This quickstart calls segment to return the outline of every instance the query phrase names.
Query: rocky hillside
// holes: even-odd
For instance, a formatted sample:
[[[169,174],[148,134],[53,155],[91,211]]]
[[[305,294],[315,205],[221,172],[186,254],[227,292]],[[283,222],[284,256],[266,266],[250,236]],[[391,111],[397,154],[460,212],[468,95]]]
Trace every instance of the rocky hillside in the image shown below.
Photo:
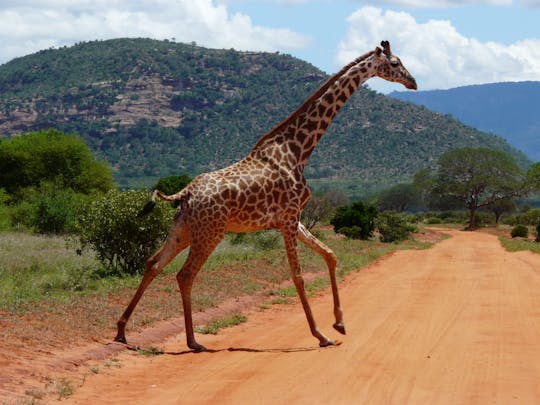
[[[206,49],[194,45],[144,39],[119,39],[83,43],[67,48],[46,50],[0,65],[0,135],[5,136],[51,127],[80,134],[97,153],[113,165],[117,181],[122,187],[148,186],[160,176],[183,172],[193,175],[227,165],[244,156],[261,136],[287,116],[326,79],[326,75],[312,65],[287,55]],[[306,170],[306,175],[316,188],[338,187],[355,196],[405,180],[421,167],[434,166],[440,154],[452,148],[467,146],[487,146],[506,151],[526,165],[527,159],[500,138],[477,131],[441,114],[387,97],[362,87],[340,113],[317,148]]]

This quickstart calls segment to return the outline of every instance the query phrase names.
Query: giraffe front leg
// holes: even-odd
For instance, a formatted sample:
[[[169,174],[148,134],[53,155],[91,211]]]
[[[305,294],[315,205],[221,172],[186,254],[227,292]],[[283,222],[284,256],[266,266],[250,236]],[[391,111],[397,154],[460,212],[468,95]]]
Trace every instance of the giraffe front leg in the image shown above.
[[[331,283],[334,307],[335,322],[332,327],[342,334],[346,334],[345,326],[343,320],[343,312],[341,308],[336,277],[336,271],[337,257],[331,249],[313,235],[309,231],[302,223],[298,223],[298,239],[304,243],[308,247],[315,252],[322,256],[326,263],[328,268]]]
[[[312,335],[318,339],[320,347],[324,347],[335,344],[332,340],[325,336],[317,327],[309,304],[305,290],[304,283],[298,258],[297,247],[297,226],[288,229],[282,230],[286,248],[288,260],[289,262],[293,281],[302,304]]]

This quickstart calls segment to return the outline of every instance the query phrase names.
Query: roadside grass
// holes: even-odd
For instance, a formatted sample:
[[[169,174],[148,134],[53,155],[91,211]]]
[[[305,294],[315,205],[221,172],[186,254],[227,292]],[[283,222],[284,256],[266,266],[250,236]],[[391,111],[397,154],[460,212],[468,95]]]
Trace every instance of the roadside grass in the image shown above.
[[[123,278],[103,277],[99,275],[101,268],[99,262],[89,253],[78,255],[74,249],[70,248],[64,238],[56,236],[41,236],[18,232],[5,232],[0,234],[0,310],[16,313],[23,313],[31,309],[35,301],[49,300],[63,302],[69,302],[75,294],[104,293],[112,292],[121,288],[135,286],[138,281],[138,277],[127,277]]]
[[[212,334],[216,335],[221,329],[231,327],[243,323],[247,321],[247,316],[240,314],[232,314],[232,315],[221,318],[214,320],[203,326],[195,328],[195,332],[203,334]]]
[[[23,344],[44,347],[62,347],[97,339],[108,340],[114,336],[117,320],[131,298],[140,280],[141,276],[105,277],[98,261],[88,253],[78,256],[73,246],[68,246],[62,237],[47,237],[15,232],[0,232],[0,338],[7,349]],[[228,298],[264,291],[273,291],[268,303],[280,300],[283,304],[296,295],[294,287],[286,294],[276,290],[276,286],[291,277],[281,234],[271,231],[262,234],[251,234],[240,237],[229,234],[208,260],[195,281],[193,289],[193,311],[200,311],[219,304]],[[182,316],[182,307],[176,279],[176,274],[185,260],[186,252],[182,252],[150,285],[129,322],[128,328],[133,333],[158,321]],[[411,241],[395,244],[383,244],[377,241],[361,241],[341,238],[331,230],[321,230],[317,235],[338,255],[338,278],[367,264],[394,250],[426,248],[429,244]],[[311,296],[327,286],[329,282],[325,261],[300,243],[299,254],[304,273],[319,273],[307,278],[306,288]]]
[[[511,238],[503,235],[499,235],[499,239],[503,247],[508,251],[513,252],[526,250],[530,251],[534,253],[540,254],[540,243],[528,239],[522,238]]]

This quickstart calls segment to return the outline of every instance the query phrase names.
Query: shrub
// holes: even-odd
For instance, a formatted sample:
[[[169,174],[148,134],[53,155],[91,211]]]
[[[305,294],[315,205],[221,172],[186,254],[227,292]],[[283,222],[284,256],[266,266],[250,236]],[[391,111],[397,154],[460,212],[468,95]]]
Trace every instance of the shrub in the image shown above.
[[[527,212],[521,213],[523,214],[518,215],[518,223],[523,225],[527,225],[536,226],[536,224],[540,223],[540,209],[529,209],[525,211]]]
[[[376,225],[380,234],[380,240],[385,243],[398,242],[409,238],[411,232],[415,230],[414,226],[407,222],[404,216],[392,211],[387,211],[380,214],[377,218]]]
[[[354,225],[353,226],[340,228],[339,233],[343,234],[346,237],[350,239],[363,239],[362,236],[362,228],[358,226]]]
[[[182,189],[188,184],[192,181],[190,176],[186,174],[180,175],[174,175],[160,178],[153,187],[153,189],[157,189],[163,192],[168,195],[171,195],[176,193]]]
[[[8,219],[10,226],[18,228],[23,227],[44,234],[59,234],[68,233],[74,231],[76,227],[77,218],[83,205],[89,201],[90,197],[81,193],[77,193],[70,189],[65,189],[60,185],[48,182],[43,182],[39,188],[30,188],[24,189],[24,194],[25,198],[13,206],[9,206],[7,212],[10,215]]]
[[[362,202],[356,202],[348,206],[339,207],[336,211],[335,215],[330,222],[333,226],[336,233],[342,233],[346,232],[348,237],[356,239],[367,239],[371,237],[375,228],[374,221],[378,214],[376,208],[370,205],[367,205]]]
[[[98,258],[111,274],[120,275],[124,273],[135,274],[143,271],[146,259],[155,251],[162,242],[167,233],[170,226],[173,211],[168,204],[157,204],[151,214],[143,217],[136,216],[148,198],[148,194],[143,191],[127,191],[121,192],[114,190],[109,192],[103,197],[90,204],[80,218],[77,230],[79,239],[83,248],[90,247],[95,250]]]
[[[540,222],[536,227],[536,236],[535,240],[536,242],[540,242]]]
[[[516,225],[511,231],[511,237],[513,238],[517,237],[521,237],[525,238],[528,237],[528,229],[526,226],[522,225]]]

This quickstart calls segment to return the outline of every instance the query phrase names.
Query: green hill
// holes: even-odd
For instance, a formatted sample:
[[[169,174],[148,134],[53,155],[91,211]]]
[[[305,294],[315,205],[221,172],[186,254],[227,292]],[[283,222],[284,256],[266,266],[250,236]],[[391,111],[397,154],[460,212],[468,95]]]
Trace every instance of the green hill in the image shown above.
[[[158,177],[183,172],[193,175],[228,165],[247,154],[259,138],[283,119],[326,80],[327,75],[308,63],[280,53],[262,53],[207,49],[195,45],[145,39],[117,39],[82,43],[68,48],[46,50],[10,61],[0,67],[0,135],[5,136],[51,127],[82,135],[97,154],[112,164],[117,182],[124,187],[150,186]],[[526,157],[499,138],[465,126],[447,116],[361,88],[342,110],[317,147],[306,170],[306,175],[315,188],[341,187],[350,195],[358,196],[407,179],[420,168],[434,166],[440,154],[450,149],[467,146],[487,146],[505,151],[517,158],[522,165],[528,165]]]

